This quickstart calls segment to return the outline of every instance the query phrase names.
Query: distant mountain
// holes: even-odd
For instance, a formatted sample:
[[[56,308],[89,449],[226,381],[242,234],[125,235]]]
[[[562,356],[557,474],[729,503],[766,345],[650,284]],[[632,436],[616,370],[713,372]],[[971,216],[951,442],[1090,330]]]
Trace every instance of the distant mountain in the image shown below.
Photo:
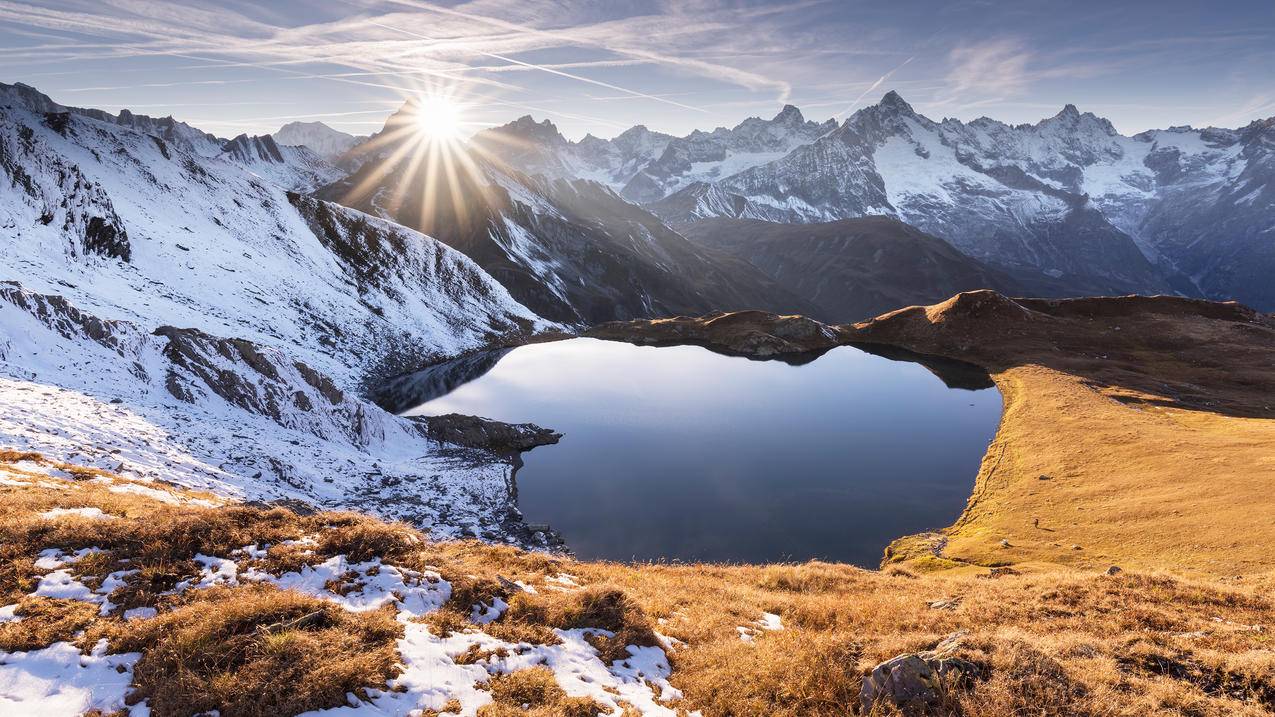
[[[951,119],[935,122],[918,114],[893,91],[878,104],[856,112],[841,127],[778,160],[740,172],[705,187],[688,188],[689,195],[663,201],[657,211],[666,217],[735,216],[786,222],[818,222],[876,214],[893,216],[946,240],[970,256],[1002,268],[1031,283],[1063,285],[1074,293],[1177,292],[1240,300],[1261,308],[1275,308],[1275,284],[1265,279],[1275,271],[1275,251],[1270,250],[1275,229],[1275,130],[1270,119],[1239,130],[1172,128],[1123,137],[1105,120],[1071,106],[1037,124],[1012,126],[985,118],[966,123]]]
[[[235,163],[275,184],[294,191],[310,192],[343,176],[344,172],[331,164],[306,146],[279,145],[270,135],[252,136],[241,134],[223,145],[219,158]]]
[[[297,146],[305,146],[330,163],[360,143],[366,140],[367,136],[355,136],[332,128],[321,122],[304,122],[296,121],[285,124],[270,136],[280,145]]]
[[[897,92],[888,92],[878,104],[860,109],[839,126],[807,122],[794,107],[769,120],[750,119],[730,130],[647,139],[639,152],[620,148],[620,139],[650,135],[638,125],[614,140],[565,141],[546,123],[525,118],[516,125],[542,127],[539,133],[524,133],[509,125],[492,132],[518,138],[519,152],[500,154],[516,167],[551,177],[595,177],[673,224],[709,217],[749,218],[784,223],[814,223],[876,215],[892,216],[947,241],[968,256],[1008,273],[1031,291],[1074,294],[1173,293],[1239,300],[1266,310],[1275,310],[1275,250],[1275,117],[1237,129],[1175,127],[1122,137],[1108,121],[1067,104],[1058,114],[1034,124],[1010,125],[986,118],[935,122],[917,113]]]
[[[464,252],[504,285],[517,300],[546,318],[573,323],[596,323],[609,320],[688,313],[700,314],[725,306],[799,312],[812,308],[745,262],[694,245],[644,209],[625,200],[608,187],[593,181],[526,175],[489,151],[493,134],[477,147],[433,148],[403,127],[413,126],[415,108],[410,103],[388,120],[385,129],[367,143],[368,155],[359,171],[319,191],[318,196],[419,229]],[[556,129],[551,124],[516,122],[511,129],[539,140],[527,152],[555,141]],[[554,153],[514,154],[510,143],[505,155],[525,167],[555,157]],[[431,165],[439,174],[429,177]]]
[[[1110,223],[1082,192],[1030,174],[1017,164],[997,163],[954,140],[965,127],[952,119],[940,125],[918,115],[893,91],[877,105],[856,112],[840,128],[776,161],[744,171],[718,182],[721,189],[746,199],[748,208],[736,214],[783,222],[820,222],[878,214],[893,216],[944,239],[969,256],[1039,280],[1065,279],[1076,293],[1164,293],[1172,288],[1129,236]],[[1085,118],[1085,132],[1098,131],[1098,123]]]
[[[548,120],[537,122],[528,115],[506,125],[478,133],[473,141],[482,151],[523,172],[558,178],[586,178],[605,184],[633,202],[655,201],[693,182],[720,179],[779,157],[835,128],[833,120],[822,123],[806,121],[796,106],[788,105],[770,121],[752,116],[732,128],[719,127],[711,132],[697,130],[684,137],[675,137],[637,126],[608,141],[590,135],[576,143],[566,140]]]
[[[679,226],[680,231],[693,242],[747,260],[784,287],[820,308],[812,317],[828,322],[846,323],[872,317],[903,306],[930,304],[964,291],[991,287],[1007,293],[1021,293],[1022,287],[1010,277],[964,255],[945,242],[892,218],[879,216],[808,224],[781,224],[752,219],[706,219]]]

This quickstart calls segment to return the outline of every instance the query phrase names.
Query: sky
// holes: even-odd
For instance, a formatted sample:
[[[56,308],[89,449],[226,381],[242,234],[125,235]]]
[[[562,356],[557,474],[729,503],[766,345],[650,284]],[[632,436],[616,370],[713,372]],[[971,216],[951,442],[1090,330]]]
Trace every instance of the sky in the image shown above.
[[[475,131],[527,114],[552,120],[567,137],[613,136],[635,124],[675,134],[736,124],[747,116],[771,117],[789,102],[810,119],[844,118],[894,88],[925,116],[968,120],[987,115],[1010,123],[1037,122],[1069,103],[1108,118],[1124,133],[1177,125],[1238,126],[1275,114],[1275,0],[1158,1],[954,0],[949,2],[822,0],[747,1],[737,0],[397,0],[152,2],[148,0],[66,0],[55,2],[0,1],[0,81],[32,84],[62,104],[176,117],[220,136],[267,133],[292,120],[319,121],[352,134],[371,134],[411,94],[443,95],[460,105],[466,127]]]

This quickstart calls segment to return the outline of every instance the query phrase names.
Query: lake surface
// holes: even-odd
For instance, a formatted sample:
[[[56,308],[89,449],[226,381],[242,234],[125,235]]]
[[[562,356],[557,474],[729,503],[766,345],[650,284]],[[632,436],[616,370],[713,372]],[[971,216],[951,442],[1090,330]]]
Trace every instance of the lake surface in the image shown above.
[[[822,559],[876,567],[886,545],[896,537],[949,525],[964,507],[1002,408],[999,394],[982,375],[970,382],[986,389],[952,388],[922,364],[885,358],[851,347],[839,347],[803,365],[723,356],[695,346],[640,347],[622,343],[580,338],[476,355],[397,380],[387,406],[407,415],[472,414],[508,422],[531,422],[565,433],[560,443],[528,452],[517,475],[518,503],[528,523],[550,523],[582,559],[762,562]]]

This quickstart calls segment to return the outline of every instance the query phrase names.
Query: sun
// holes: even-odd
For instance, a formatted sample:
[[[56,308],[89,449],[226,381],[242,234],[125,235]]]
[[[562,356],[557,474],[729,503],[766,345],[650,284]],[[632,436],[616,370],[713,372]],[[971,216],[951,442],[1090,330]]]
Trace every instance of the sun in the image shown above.
[[[419,99],[416,114],[416,122],[418,131],[427,138],[436,141],[447,141],[459,138],[463,124],[460,107],[449,98],[441,96],[424,96]]]

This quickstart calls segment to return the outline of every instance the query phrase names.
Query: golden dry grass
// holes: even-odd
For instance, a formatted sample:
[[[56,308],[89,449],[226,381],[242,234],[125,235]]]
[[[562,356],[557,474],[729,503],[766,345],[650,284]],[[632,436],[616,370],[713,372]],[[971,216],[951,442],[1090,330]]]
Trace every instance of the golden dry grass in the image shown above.
[[[921,570],[1012,565],[1021,570],[1058,565],[1092,572],[1117,563],[1120,567],[1216,577],[1274,570],[1275,554],[1267,546],[1275,537],[1275,400],[1275,319],[1231,305],[1161,297],[1063,300],[1009,300],[988,292],[972,292],[931,307],[911,307],[853,327],[854,338],[972,362],[988,370],[1004,398],[1004,412],[996,437],[986,453],[967,510],[943,535],[906,538],[892,546],[893,557]]]
[[[943,715],[1260,715],[1275,709],[1274,575],[1213,579],[1128,570],[1110,577],[1097,571],[1053,570],[993,577],[953,572],[920,575],[908,570],[874,571],[823,563],[760,566],[638,565],[576,561],[473,542],[431,542],[413,529],[351,514],[300,516],[280,508],[168,506],[141,495],[112,493],[105,482],[64,480],[62,489],[39,488],[36,479],[0,462],[0,473],[27,485],[0,485],[0,546],[7,569],[0,576],[4,604],[20,600],[30,619],[0,627],[0,649],[35,648],[60,639],[76,639],[83,649],[105,636],[112,651],[141,651],[145,655],[134,670],[136,697],[145,697],[158,717],[218,708],[222,715],[283,715],[345,703],[345,693],[380,687],[396,672],[395,640],[402,629],[384,612],[349,614],[331,604],[263,585],[162,594],[198,572],[194,554],[225,555],[242,546],[314,536],[314,555],[284,550],[247,564],[279,572],[338,553],[394,556],[392,562],[415,569],[436,568],[455,588],[450,604],[425,619],[437,629],[483,630],[509,641],[551,642],[554,628],[589,627],[611,630],[621,636],[595,645],[607,659],[625,659],[625,646],[672,638],[673,683],[685,696],[671,706],[708,715],[841,715],[857,712],[861,678],[879,662],[905,652],[927,649],[957,630],[968,630],[959,655],[983,667],[983,678],[946,694]],[[120,607],[105,618],[74,603],[23,598],[34,588],[36,558],[43,549],[73,550],[93,546],[105,550],[73,566],[89,586],[125,563],[141,571],[110,598]],[[561,693],[538,670],[493,679],[486,717],[592,714],[594,706]],[[503,618],[481,627],[467,620],[473,605],[498,596],[511,604]],[[39,514],[54,507],[98,507],[117,519],[42,519]],[[159,617],[125,624],[117,612],[131,606],[155,606]],[[764,611],[780,615],[784,629],[769,632],[756,624]],[[508,587],[514,579],[536,587],[534,595]],[[549,579],[566,572],[579,588]],[[456,659],[473,664],[487,657],[476,653]],[[741,641],[738,627],[750,628],[752,642]],[[298,616],[320,615],[292,628]]]

